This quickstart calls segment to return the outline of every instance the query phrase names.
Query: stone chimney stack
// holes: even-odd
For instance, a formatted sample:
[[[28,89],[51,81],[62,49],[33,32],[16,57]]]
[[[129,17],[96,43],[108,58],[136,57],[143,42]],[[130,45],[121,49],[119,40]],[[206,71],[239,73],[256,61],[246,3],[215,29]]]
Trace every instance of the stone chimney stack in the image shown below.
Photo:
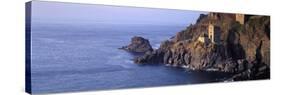
[[[244,24],[244,14],[235,14],[235,20],[239,22],[240,24]]]

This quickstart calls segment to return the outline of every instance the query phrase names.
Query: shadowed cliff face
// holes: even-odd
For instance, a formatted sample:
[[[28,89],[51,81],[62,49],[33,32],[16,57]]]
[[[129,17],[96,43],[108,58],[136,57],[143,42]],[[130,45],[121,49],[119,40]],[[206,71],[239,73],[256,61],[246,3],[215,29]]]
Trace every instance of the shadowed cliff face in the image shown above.
[[[214,70],[224,72],[229,72],[237,75],[233,79],[237,80],[265,78],[269,78],[270,56],[270,16],[261,16],[245,15],[245,21],[243,25],[233,19],[232,14],[215,13],[217,14],[211,17],[207,15],[202,15],[198,18],[197,23],[193,25],[189,25],[184,31],[178,32],[175,36],[168,40],[162,42],[160,48],[151,52],[147,53],[142,56],[135,58],[135,63],[141,64],[158,63],[162,63],[178,67],[184,67],[195,70]],[[203,42],[197,41],[198,37],[206,31],[206,24],[211,23],[220,29],[219,43]]]

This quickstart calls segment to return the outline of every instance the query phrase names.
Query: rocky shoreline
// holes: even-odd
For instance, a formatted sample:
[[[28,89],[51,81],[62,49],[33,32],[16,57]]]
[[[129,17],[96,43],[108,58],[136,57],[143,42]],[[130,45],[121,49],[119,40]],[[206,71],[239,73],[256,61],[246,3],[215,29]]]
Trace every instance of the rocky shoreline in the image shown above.
[[[154,50],[151,47],[148,40],[141,37],[133,37],[130,45],[120,48],[127,51],[134,52],[143,52],[143,55],[135,58],[134,61],[137,64],[158,64],[158,63],[176,67],[183,67],[192,70],[198,70],[211,71],[224,72],[233,74],[233,77],[228,80],[235,80],[233,81],[243,80],[270,79],[270,18],[267,16],[263,16],[243,15],[243,22],[239,21],[232,17],[238,14],[211,13],[207,14],[201,14],[197,21],[197,23],[193,25],[189,25],[187,28],[180,32],[170,39],[162,42],[159,48]]]

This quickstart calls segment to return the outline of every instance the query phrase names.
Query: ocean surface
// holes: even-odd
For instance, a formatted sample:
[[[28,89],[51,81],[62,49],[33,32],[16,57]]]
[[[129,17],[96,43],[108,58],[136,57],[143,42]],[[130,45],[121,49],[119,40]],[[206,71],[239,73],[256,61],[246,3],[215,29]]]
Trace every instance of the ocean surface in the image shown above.
[[[186,28],[186,26],[151,25],[131,24],[112,24],[98,23],[94,24],[88,23],[81,23],[77,24],[73,23],[32,23],[32,30],[31,55],[32,64],[31,62],[32,84],[32,93],[49,93],[62,92],[85,91],[105,90],[114,89],[144,87],[165,86],[171,85],[188,84],[213,82],[220,81],[228,76],[226,75],[214,72],[190,71],[184,69],[165,66],[163,65],[138,65],[133,63],[134,55],[122,50],[117,49],[129,44],[132,37],[135,36],[141,36],[148,39],[153,47],[154,48],[158,48],[161,42],[168,39],[173,36],[178,32]]]

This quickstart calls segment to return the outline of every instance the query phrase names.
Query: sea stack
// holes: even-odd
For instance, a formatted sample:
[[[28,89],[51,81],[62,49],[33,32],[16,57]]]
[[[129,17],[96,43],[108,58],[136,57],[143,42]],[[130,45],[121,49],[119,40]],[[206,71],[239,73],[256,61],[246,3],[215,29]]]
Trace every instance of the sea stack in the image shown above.
[[[131,38],[131,43],[129,45],[121,47],[122,48],[118,48],[120,49],[127,50],[125,51],[136,53],[143,53],[151,51],[153,51],[153,49],[150,44],[149,40],[142,37],[137,36],[133,36],[135,37]]]

